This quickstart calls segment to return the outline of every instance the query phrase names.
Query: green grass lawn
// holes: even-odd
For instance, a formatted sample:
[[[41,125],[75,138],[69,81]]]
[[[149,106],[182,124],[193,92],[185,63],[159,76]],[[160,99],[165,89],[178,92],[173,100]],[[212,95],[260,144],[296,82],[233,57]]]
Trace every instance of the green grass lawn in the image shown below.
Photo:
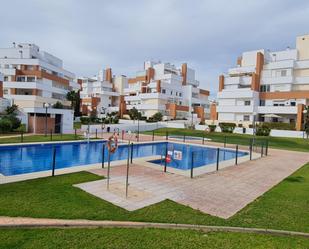
[[[31,180],[15,183],[0,185],[0,216],[17,216],[51,218],[78,219],[123,220],[182,223],[234,226],[269,228],[309,232],[309,164],[306,165],[249,205],[232,217],[226,220],[205,214],[186,206],[181,205],[169,200],[132,212],[127,211],[110,203],[90,195],[77,188],[73,187],[73,184],[97,180],[102,178],[91,173],[83,172]]]
[[[309,248],[309,240],[304,238],[296,237],[285,237],[256,234],[226,233],[203,233],[198,231],[180,230],[144,229],[109,228],[99,228],[95,229],[4,229],[0,230],[0,249],[35,249],[39,248],[44,249],[54,249],[58,248],[65,249],[85,248],[89,249],[112,248],[138,248],[142,249],[161,248],[189,248],[204,249],[209,248],[213,249],[218,248],[232,249],[263,248],[275,248],[286,249],[291,248],[295,249],[302,248]]]
[[[53,134],[52,137],[52,141],[49,133],[47,136],[43,135],[24,135],[23,139],[23,143],[40,142],[59,141],[68,141],[72,140],[83,139],[83,136],[72,134],[61,134],[63,135],[57,134]],[[0,144],[13,143],[21,143],[21,136],[17,136],[19,137],[12,137],[8,138],[4,137],[0,137]]]
[[[203,135],[207,138],[211,139],[212,141],[217,142],[224,143],[225,137],[227,137],[227,143],[234,144],[245,145],[249,145],[250,141],[253,137],[252,135],[240,134],[233,134],[217,132],[210,133],[206,133],[203,131],[187,129],[167,128],[163,128],[155,130],[155,135],[165,136],[167,130],[169,135],[176,135],[197,136],[202,137]],[[269,146],[273,148],[301,151],[309,152],[309,139],[295,138],[271,137],[256,137],[256,141],[269,140]],[[148,134],[152,134],[152,131],[144,133]]]

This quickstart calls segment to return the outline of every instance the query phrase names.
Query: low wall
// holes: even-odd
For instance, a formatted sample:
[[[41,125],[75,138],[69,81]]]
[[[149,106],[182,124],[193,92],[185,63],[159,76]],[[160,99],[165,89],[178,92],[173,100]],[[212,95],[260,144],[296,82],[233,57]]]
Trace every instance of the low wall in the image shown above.
[[[140,123],[138,128],[138,126],[137,121],[136,124],[105,124],[104,132],[106,132],[109,126],[111,132],[118,130],[120,131],[124,130],[125,131],[129,131],[136,132],[139,128],[139,131],[148,131],[165,127],[165,126],[162,125],[158,123]],[[102,125],[100,124],[96,125],[90,125],[90,132],[95,134],[96,130],[101,133],[102,129]],[[82,125],[81,128],[82,131],[86,131],[88,129],[88,125]]]
[[[182,129],[186,127],[185,122],[176,121],[172,122],[171,121],[167,122],[148,123],[140,120],[139,125],[139,131],[148,131],[161,128],[175,128]],[[117,124],[105,124],[104,132],[106,132],[108,127],[110,127],[110,131],[120,130],[136,132],[138,129],[138,123],[136,120],[135,123],[131,120],[127,120],[123,123],[121,119],[121,123]],[[272,129],[270,135],[270,136],[275,137],[281,137],[302,138],[306,138],[306,134],[304,132],[300,131],[284,130],[280,130]],[[251,128],[245,128],[245,134],[243,128],[239,127],[235,127],[234,133],[239,134],[244,134],[253,135],[254,130]],[[102,127],[101,123],[96,125],[90,125],[90,132],[93,133],[96,131],[101,132]],[[195,125],[195,129],[198,130],[204,131],[209,127],[206,125]],[[88,125],[82,125],[81,130],[84,131],[88,130]],[[216,132],[222,132],[219,126],[216,127]]]

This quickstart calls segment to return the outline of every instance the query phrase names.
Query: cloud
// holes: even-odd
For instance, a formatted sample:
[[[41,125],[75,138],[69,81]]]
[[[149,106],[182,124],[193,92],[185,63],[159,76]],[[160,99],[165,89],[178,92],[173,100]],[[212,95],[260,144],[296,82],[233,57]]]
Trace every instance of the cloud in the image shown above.
[[[1,11],[1,19],[6,21],[0,22],[0,47],[10,46],[11,42],[34,42],[43,49],[63,59],[65,67],[78,75],[91,76],[95,74],[100,67],[111,66],[116,74],[132,75],[142,68],[144,61],[149,59],[158,60],[179,64],[185,61],[195,68],[202,87],[213,92],[217,91],[217,79],[219,74],[234,66],[237,58],[243,51],[262,48],[277,50],[283,49],[287,46],[295,47],[295,36],[309,32],[308,28],[309,18],[309,2],[304,0],[295,1],[287,0],[251,0],[247,1],[237,0],[193,0],[189,1],[177,0],[136,1],[64,0],[60,1],[20,0],[11,0],[2,3],[2,8],[8,11]]]

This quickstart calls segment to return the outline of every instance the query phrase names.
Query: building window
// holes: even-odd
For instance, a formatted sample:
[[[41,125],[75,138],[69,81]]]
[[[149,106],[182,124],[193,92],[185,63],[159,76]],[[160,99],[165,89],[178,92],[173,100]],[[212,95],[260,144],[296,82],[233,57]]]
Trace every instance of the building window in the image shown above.
[[[289,103],[292,105],[290,106],[296,106],[296,102],[294,101]]]
[[[170,94],[173,95],[173,91],[172,90]]]
[[[261,85],[260,87],[260,91],[263,92],[270,92],[270,85]]]
[[[166,92],[166,90],[164,89],[162,89],[162,93],[165,94]]]
[[[247,101],[244,101],[244,105],[246,106],[250,106],[251,102],[249,100],[245,100]]]
[[[260,100],[260,106],[265,106],[265,100]]]
[[[287,75],[287,70],[281,70],[281,77],[286,77]]]
[[[182,95],[182,93],[179,93],[180,98]]]
[[[243,118],[244,121],[250,121],[250,116],[248,115],[244,115]]]
[[[8,81],[8,76],[4,76],[4,81]]]

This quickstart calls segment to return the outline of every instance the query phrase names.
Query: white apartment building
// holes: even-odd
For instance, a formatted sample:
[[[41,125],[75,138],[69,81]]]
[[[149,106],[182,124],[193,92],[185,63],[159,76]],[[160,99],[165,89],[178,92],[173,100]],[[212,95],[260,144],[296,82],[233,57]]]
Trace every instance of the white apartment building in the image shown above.
[[[123,96],[123,90],[127,85],[127,78],[124,76],[112,76],[112,68],[107,68],[107,69],[99,71],[98,75],[90,78],[86,77],[80,78],[82,85],[82,89],[80,95],[82,102],[81,108],[83,115],[88,115],[92,112],[95,111],[98,116],[103,116],[108,113],[115,112],[119,112],[122,107],[120,106],[123,101],[122,94]]]
[[[10,101],[4,98],[3,97],[3,81],[4,79],[2,74],[0,72],[0,114],[4,112],[6,108],[10,105]]]
[[[128,87],[124,89],[125,96],[124,98],[127,110],[135,108],[141,112],[143,116],[150,117],[159,111],[168,119],[172,119],[191,118],[192,115],[201,120],[205,120],[209,114],[209,102],[208,100],[209,92],[199,88],[199,82],[195,78],[195,71],[187,66],[187,64],[182,64],[181,68],[177,68],[173,65],[169,63],[165,63],[148,61],[144,63],[144,69],[136,73],[135,77],[128,79]]]
[[[67,133],[72,132],[73,126],[73,111],[68,109],[58,109],[52,108],[52,105],[59,101],[66,107],[70,108],[70,102],[66,100],[67,92],[71,90],[79,90],[80,86],[75,80],[75,75],[64,69],[62,60],[40,49],[37,45],[25,43],[17,44],[13,43],[13,46],[9,48],[0,48],[0,73],[4,74],[3,85],[3,96],[14,104],[18,105],[21,112],[22,122],[26,124],[29,132],[42,133],[46,130],[45,123],[45,118],[46,106],[48,106],[48,131]]]
[[[218,103],[217,107],[218,121],[247,122],[259,121],[262,122],[278,122],[295,123],[296,129],[301,131],[302,127],[304,105],[309,105],[309,35],[296,37],[296,49],[287,48],[286,50],[274,52],[262,49],[254,51],[244,52],[240,58],[238,58],[236,67],[229,69],[227,74],[219,76],[219,91],[217,95]]]

